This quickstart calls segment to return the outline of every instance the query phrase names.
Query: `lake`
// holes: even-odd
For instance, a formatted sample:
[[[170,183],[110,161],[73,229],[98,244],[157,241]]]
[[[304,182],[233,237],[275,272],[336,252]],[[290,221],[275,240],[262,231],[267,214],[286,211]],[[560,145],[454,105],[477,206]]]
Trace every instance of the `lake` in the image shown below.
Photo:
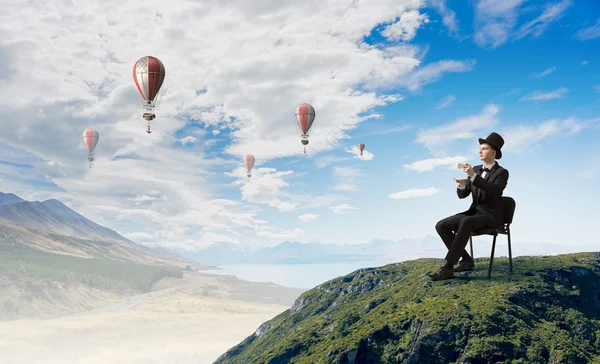
[[[312,288],[324,282],[353,272],[361,268],[376,267],[394,262],[383,262],[371,261],[369,262],[337,263],[315,264],[266,265],[218,265],[223,270],[216,270],[204,271],[204,273],[233,275],[243,280],[255,282],[272,282],[284,286],[296,288]]]

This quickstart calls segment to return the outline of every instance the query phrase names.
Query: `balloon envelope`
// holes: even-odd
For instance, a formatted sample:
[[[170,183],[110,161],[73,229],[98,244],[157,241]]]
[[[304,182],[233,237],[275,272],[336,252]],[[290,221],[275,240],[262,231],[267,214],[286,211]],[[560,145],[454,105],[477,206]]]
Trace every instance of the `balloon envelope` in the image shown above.
[[[312,105],[307,103],[303,103],[298,106],[295,113],[295,116],[300,128],[302,134],[308,134],[314,122],[316,115],[315,110]]]
[[[97,131],[91,128],[87,128],[83,133],[83,138],[86,145],[88,149],[89,153],[92,153],[97,144],[99,139],[99,135]]]
[[[162,62],[158,58],[151,56],[146,56],[141,58],[134,64],[133,71],[133,77],[137,88],[142,97],[147,104],[151,104],[157,96],[164,81],[166,74],[165,68]]]
[[[255,162],[255,157],[251,154],[247,154],[245,158],[245,163],[248,171],[250,171],[252,168]]]
[[[365,144],[364,143],[360,143],[359,146],[360,151],[363,152],[365,148]]]

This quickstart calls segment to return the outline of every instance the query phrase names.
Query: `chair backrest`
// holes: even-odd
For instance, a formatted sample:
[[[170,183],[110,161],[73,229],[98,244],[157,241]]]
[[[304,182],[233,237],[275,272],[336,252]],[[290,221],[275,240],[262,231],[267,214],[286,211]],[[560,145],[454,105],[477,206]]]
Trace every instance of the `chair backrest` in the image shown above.
[[[516,203],[514,199],[510,197],[506,196],[502,196],[501,199],[503,215],[504,219],[504,223],[508,224],[512,223],[516,206]]]

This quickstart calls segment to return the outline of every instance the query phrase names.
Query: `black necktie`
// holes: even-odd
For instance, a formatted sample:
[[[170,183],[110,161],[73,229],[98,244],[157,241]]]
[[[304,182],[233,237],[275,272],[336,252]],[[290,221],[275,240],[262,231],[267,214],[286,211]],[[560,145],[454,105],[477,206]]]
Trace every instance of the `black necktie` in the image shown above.
[[[490,170],[490,169],[484,167],[481,169],[481,173],[486,172],[488,172],[489,174]]]

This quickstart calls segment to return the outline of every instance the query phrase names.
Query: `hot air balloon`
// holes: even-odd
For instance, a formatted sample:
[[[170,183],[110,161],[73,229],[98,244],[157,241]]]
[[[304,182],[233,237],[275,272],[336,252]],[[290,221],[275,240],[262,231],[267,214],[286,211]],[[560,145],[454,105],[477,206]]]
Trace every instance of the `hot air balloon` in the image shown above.
[[[316,115],[315,110],[312,105],[306,103],[302,103],[296,108],[295,115],[297,122],[299,135],[301,136],[301,142],[304,147],[304,153],[306,153],[306,146],[309,142],[309,138],[310,134]]]
[[[364,149],[365,149],[365,145],[364,143],[360,143],[359,146],[360,154],[362,157],[363,153]]]
[[[164,65],[158,58],[151,56],[146,56],[139,59],[133,66],[133,76],[135,84],[143,100],[143,107],[144,111],[143,118],[148,121],[148,126],[147,133],[151,133],[150,125],[150,121],[155,118],[154,109],[156,106],[157,97],[165,78],[166,74]]]
[[[251,176],[251,170],[255,162],[255,157],[251,154],[247,154],[245,158],[245,162],[247,170],[247,177],[250,178]]]
[[[93,155],[93,151],[95,148],[97,144],[99,139],[99,135],[97,131],[91,128],[87,128],[83,133],[83,139],[89,151],[88,160],[90,163],[90,167],[91,169],[91,165],[94,160]]]

